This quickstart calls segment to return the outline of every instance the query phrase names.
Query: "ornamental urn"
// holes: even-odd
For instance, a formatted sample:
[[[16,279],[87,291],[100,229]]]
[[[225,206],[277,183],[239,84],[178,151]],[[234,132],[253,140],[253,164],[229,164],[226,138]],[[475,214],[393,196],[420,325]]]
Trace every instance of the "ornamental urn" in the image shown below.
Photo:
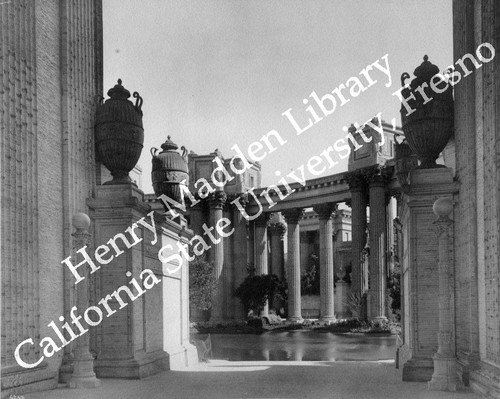
[[[102,162],[111,173],[113,180],[103,184],[131,184],[129,173],[137,164],[143,147],[144,135],[142,120],[143,113],[141,109],[143,100],[138,93],[134,91],[133,96],[136,100],[135,105],[129,100],[130,92],[123,87],[119,78],[118,83],[107,92],[109,98],[103,103],[104,98],[99,96],[96,115],[95,134],[96,157],[98,161]]]
[[[428,61],[428,57],[424,55],[424,60],[420,66],[415,69],[414,73],[415,77],[408,85],[404,81],[410,77],[408,73],[403,73],[401,77],[401,83],[404,88],[401,91],[402,105],[401,110],[402,126],[407,142],[421,163],[418,168],[424,169],[429,168],[443,167],[443,165],[437,165],[436,160],[445,147],[453,133],[454,110],[452,89],[450,84],[444,76],[440,74],[437,66]]]
[[[182,202],[183,198],[183,192],[182,185],[187,189],[189,178],[188,170],[187,149],[181,146],[182,156],[177,150],[179,146],[172,141],[169,135],[166,140],[161,146],[161,152],[156,148],[151,148],[152,162],[152,178],[153,188],[156,196],[164,195],[178,202]]]

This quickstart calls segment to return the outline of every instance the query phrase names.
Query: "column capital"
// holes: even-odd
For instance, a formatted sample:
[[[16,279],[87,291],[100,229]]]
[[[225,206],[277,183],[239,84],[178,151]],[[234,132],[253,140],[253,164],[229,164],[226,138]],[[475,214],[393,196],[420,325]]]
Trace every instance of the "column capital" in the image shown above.
[[[346,178],[348,184],[351,191],[362,190],[364,189],[366,181],[363,173],[362,170],[354,170],[356,171],[347,172],[345,175],[345,180]]]
[[[382,165],[376,165],[371,167],[363,169],[363,172],[366,180],[370,186],[380,186],[385,187],[388,182],[390,178],[390,173],[389,169]]]
[[[270,218],[270,213],[266,213],[262,212],[254,221],[256,227],[267,227],[267,224]]]
[[[281,240],[284,236],[286,232],[286,226],[284,223],[280,222],[276,222],[268,226],[269,233],[274,236],[278,236]]]
[[[217,209],[222,209],[227,199],[227,195],[225,192],[221,191],[216,191],[212,193],[211,193],[209,197],[210,208]]]
[[[287,223],[288,224],[298,224],[298,222],[302,216],[303,214],[303,209],[301,208],[291,208],[293,209],[289,209],[281,211],[281,212]]]
[[[320,204],[313,207],[314,212],[318,214],[320,220],[327,220],[331,218],[332,217],[332,213],[337,210],[337,204],[335,203],[326,203],[324,204]]]

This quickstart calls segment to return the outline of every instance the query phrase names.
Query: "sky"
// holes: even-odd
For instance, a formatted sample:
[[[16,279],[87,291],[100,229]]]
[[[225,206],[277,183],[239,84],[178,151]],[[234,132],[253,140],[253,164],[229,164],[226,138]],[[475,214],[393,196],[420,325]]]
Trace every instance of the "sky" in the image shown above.
[[[380,112],[382,120],[400,125],[399,100],[392,94],[401,87],[400,76],[404,71],[412,74],[425,55],[443,71],[453,63],[451,0],[141,0],[104,0],[104,89],[106,93],[120,77],[129,92],[138,91],[143,98],[145,141],[139,165],[143,171],[143,191],[152,192],[150,147],[160,147],[170,134],[173,141],[199,154],[208,154],[218,148],[227,159],[236,154],[231,148],[236,144],[245,152],[249,145],[275,129],[286,142],[262,160],[263,185],[277,183],[276,171],[287,172],[295,169],[347,134],[341,129],[353,123],[362,124]],[[314,103],[309,96],[314,91],[320,98],[346,82],[352,77],[358,77],[366,89],[341,107],[339,100],[334,112],[325,117],[316,104],[314,109],[322,119],[299,136],[283,113],[291,108],[290,113],[299,125],[305,126],[309,117],[306,107]],[[392,83],[383,72],[374,67],[370,74],[377,82],[369,86],[360,71],[376,61],[383,66],[386,53]],[[334,167],[327,169],[323,175],[339,173],[346,169],[347,161],[343,161]],[[310,102],[304,106],[303,99]]]

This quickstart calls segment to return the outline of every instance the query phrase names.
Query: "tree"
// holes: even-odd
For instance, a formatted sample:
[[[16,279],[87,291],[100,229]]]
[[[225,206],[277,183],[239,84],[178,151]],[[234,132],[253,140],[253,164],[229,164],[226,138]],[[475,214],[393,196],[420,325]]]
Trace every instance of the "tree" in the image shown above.
[[[251,309],[256,314],[260,313],[267,301],[277,298],[286,299],[286,289],[284,283],[280,281],[278,277],[274,275],[261,275],[247,276],[235,292],[235,296],[240,299],[247,314]]]
[[[212,297],[216,287],[216,281],[214,269],[214,264],[207,262],[203,256],[197,256],[194,261],[190,262],[189,269],[189,298],[192,305],[201,310],[209,310],[212,306]]]

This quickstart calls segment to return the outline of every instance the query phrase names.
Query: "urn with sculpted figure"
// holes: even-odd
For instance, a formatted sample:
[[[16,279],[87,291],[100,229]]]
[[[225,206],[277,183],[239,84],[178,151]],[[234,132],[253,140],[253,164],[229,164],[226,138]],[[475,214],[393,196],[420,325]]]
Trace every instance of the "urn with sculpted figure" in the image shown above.
[[[179,146],[172,141],[169,135],[166,140],[161,146],[161,152],[156,148],[151,148],[152,162],[152,178],[153,188],[157,197],[163,194],[172,199],[178,202],[182,202],[183,190],[180,185],[188,186],[189,176],[187,154],[187,149],[183,146],[181,147],[182,155],[177,150]]]
[[[436,160],[444,149],[453,133],[454,121],[454,108],[452,88],[444,75],[439,74],[439,68],[435,65],[428,61],[428,57],[424,55],[424,60],[421,65],[416,68],[414,72],[415,77],[409,84],[405,84],[405,80],[411,77],[406,71],[401,77],[402,86],[401,95],[404,100],[401,109],[402,127],[407,141],[411,149],[417,156],[420,163],[419,169],[442,167],[442,165],[436,164]]]

